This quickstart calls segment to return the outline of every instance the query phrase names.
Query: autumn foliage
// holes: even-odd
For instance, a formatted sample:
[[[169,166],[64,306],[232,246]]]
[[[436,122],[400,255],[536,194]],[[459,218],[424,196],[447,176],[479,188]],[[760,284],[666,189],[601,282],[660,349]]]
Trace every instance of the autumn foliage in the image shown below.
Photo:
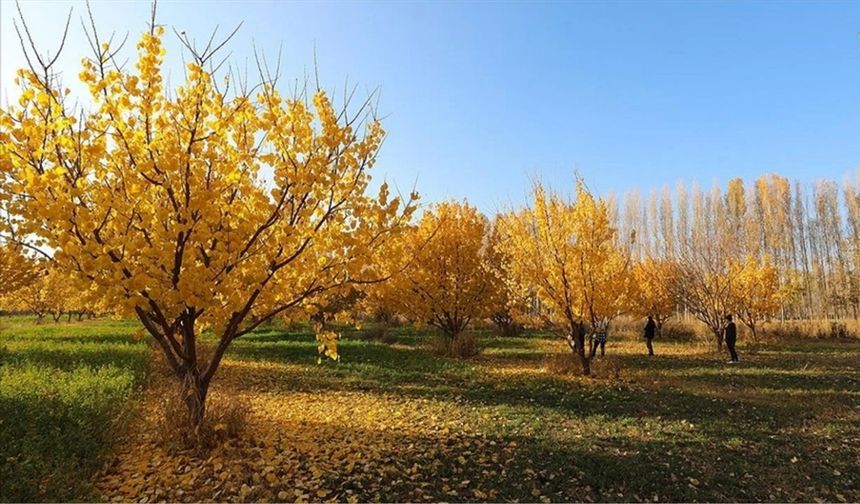
[[[844,194],[850,226],[843,226],[833,185],[815,186],[813,220],[804,194],[779,176],[761,177],[749,191],[739,178],[709,194],[680,187],[674,200],[668,190],[642,207],[637,195],[627,200],[621,213],[612,200],[598,197],[579,179],[571,201],[537,183],[528,208],[510,210],[490,219],[468,203],[448,201],[429,206],[417,222],[412,222],[417,194],[393,196],[387,183],[373,187],[370,174],[385,134],[369,100],[356,106],[348,99],[337,107],[323,89],[297,89],[287,97],[279,90],[277,77],[260,66],[258,86],[236,81],[212,68],[222,43],[199,49],[183,38],[189,56],[181,83],[168,87],[164,74],[164,29],[154,21],[138,41],[133,65],[118,64],[119,49],[100,39],[94,23],[86,32],[94,53],[83,61],[79,78],[88,90],[89,109],[78,108],[51,69],[53,63],[34,54],[29,68],[18,71],[19,99],[0,111],[0,291],[6,305],[42,316],[109,310],[116,315],[136,318],[158,347],[177,380],[193,426],[202,425],[209,386],[230,343],[272,319],[313,322],[321,356],[337,360],[340,335],[330,323],[341,315],[382,313],[439,329],[453,345],[474,322],[492,320],[508,335],[525,325],[552,327],[567,343],[587,375],[590,371],[589,335],[619,316],[654,317],[659,327],[681,308],[707,325],[719,347],[726,314],[733,313],[756,335],[763,321],[788,314],[829,313],[812,294],[824,289],[843,315],[860,307],[860,284],[856,280],[860,206],[856,188],[848,183]],[[200,348],[203,333],[215,335],[211,348]]]
[[[427,324],[438,329],[451,340],[456,340],[471,322],[487,318],[493,313],[493,296],[497,283],[487,261],[487,245],[488,221],[477,209],[465,203],[444,202],[435,205],[424,212],[419,222],[405,236],[403,250],[409,253],[411,260],[403,271],[395,275],[383,287],[385,304],[394,312],[419,324]]]
[[[14,244],[0,243],[0,296],[14,292],[26,285],[37,277],[39,273],[39,267],[37,263],[26,256],[21,249],[21,247]]]
[[[675,295],[677,276],[677,265],[670,261],[647,258],[633,265],[631,272],[632,276],[632,283],[630,287],[630,313],[641,318],[652,316],[656,324],[659,335],[664,323],[674,314],[678,301]]]
[[[200,47],[178,32],[186,61],[169,79],[164,27],[157,23],[154,15],[126,64],[122,45],[101,38],[91,16],[84,29],[92,54],[82,59],[78,77],[86,96],[75,96],[63,86],[52,58],[39,54],[25,24],[19,34],[28,67],[15,73],[20,95],[0,109],[0,303],[4,334],[0,351],[0,459],[14,476],[0,478],[0,501],[74,500],[459,501],[851,500],[854,480],[842,476],[856,466],[856,410],[838,407],[856,397],[850,372],[857,344],[803,350],[803,345],[746,345],[747,333],[758,343],[768,322],[826,320],[834,340],[850,333],[840,319],[860,317],[860,179],[804,185],[773,174],[703,190],[697,184],[615,198],[594,193],[580,176],[570,189],[534,184],[525,204],[490,213],[465,199],[431,202],[419,210],[417,191],[404,195],[372,175],[387,132],[376,113],[375,92],[357,103],[348,90],[341,101],[309,79],[286,90],[260,53],[254,83],[218,63],[232,35]],[[755,365],[716,367],[697,341],[658,344],[657,356],[639,340],[645,317],[654,317],[658,334],[671,317],[698,323],[711,351],[721,350],[729,314],[743,330],[740,351]],[[789,470],[797,446],[806,446],[805,480]],[[590,478],[589,470],[611,468],[619,460],[624,478]],[[612,333],[606,357],[595,361],[596,342]],[[713,471],[714,455],[737,473]],[[615,338],[623,322],[638,338]],[[110,314],[93,322],[70,322]]]
[[[249,90],[236,90],[228,80],[219,84],[207,68],[215,50],[194,51],[183,81],[172,90],[164,86],[162,28],[154,24],[138,41],[134,65],[117,66],[113,47],[99,40],[94,26],[89,33],[97,52],[84,61],[80,79],[89,88],[92,110],[72,110],[67,94],[50,75],[22,69],[16,78],[23,89],[18,103],[0,112],[0,167],[4,179],[3,190],[19,236],[32,235],[53,251],[53,259],[82,290],[96,284],[102,298],[122,315],[135,316],[158,345],[181,385],[191,420],[200,426],[209,385],[230,342],[274,317],[306,318],[312,309],[310,303],[356,285],[377,281],[387,275],[377,260],[410,217],[413,207],[397,198],[389,198],[386,185],[375,195],[369,193],[370,173],[385,132],[365,104],[354,111],[336,108],[323,90],[283,97],[272,78]],[[201,356],[198,340],[204,330],[218,336],[214,350]]]
[[[732,304],[732,309],[737,315],[739,320],[745,324],[750,330],[754,339],[758,337],[758,330],[761,324],[776,315],[784,303],[792,293],[792,285],[788,283],[784,285],[780,285],[779,273],[768,256],[760,260],[752,256],[748,256],[743,260],[733,260],[730,264],[729,268],[734,278],[731,300]]]
[[[583,339],[579,335],[581,324],[586,323],[593,327],[609,321],[625,310],[629,280],[629,259],[616,244],[616,230],[611,222],[606,202],[593,196],[582,181],[578,181],[575,200],[569,201],[546,190],[540,183],[534,187],[532,206],[505,218],[504,224],[507,239],[503,247],[510,258],[509,273],[519,285],[520,290],[532,292],[538,303],[531,315],[554,328],[567,342],[573,352],[578,355],[585,375],[590,373],[590,358]]]

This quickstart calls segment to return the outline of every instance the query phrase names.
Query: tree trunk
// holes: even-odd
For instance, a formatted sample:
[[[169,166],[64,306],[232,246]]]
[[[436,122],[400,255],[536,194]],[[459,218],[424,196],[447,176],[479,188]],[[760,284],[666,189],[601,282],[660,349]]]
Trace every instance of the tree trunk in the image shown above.
[[[579,357],[584,377],[585,376],[590,376],[591,373],[590,368],[590,357],[588,353],[585,349],[585,340],[581,341],[575,336],[568,335],[567,338],[568,344],[571,349],[573,354]]]
[[[723,348],[723,333],[720,327],[716,329],[712,328],[712,330],[714,333],[716,340],[717,346],[717,350],[718,352],[722,352]]]
[[[590,365],[590,358],[585,354],[584,349],[577,351],[580,359],[584,376],[591,376]]]
[[[200,376],[199,370],[194,369],[187,372],[182,384],[182,399],[187,408],[189,424],[194,430],[192,434],[196,435],[200,433],[205,415],[205,409],[206,399],[208,392],[208,385],[204,384]]]

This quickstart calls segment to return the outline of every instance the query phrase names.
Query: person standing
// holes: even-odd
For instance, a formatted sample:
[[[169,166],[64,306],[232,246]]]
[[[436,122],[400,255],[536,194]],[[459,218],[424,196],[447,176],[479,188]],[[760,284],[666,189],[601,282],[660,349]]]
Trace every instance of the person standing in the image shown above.
[[[574,352],[583,351],[581,352],[586,353],[590,350],[585,349],[586,329],[585,325],[580,318],[575,324],[572,331],[570,339],[568,341],[569,345]]]
[[[585,353],[585,347],[586,333],[587,331],[584,322],[580,319],[577,324],[575,334],[580,349]]]
[[[737,329],[731,314],[727,314],[726,319],[727,323],[724,329],[725,342],[731,357],[730,363],[738,363],[739,361],[735,346],[737,337]]]
[[[605,347],[607,339],[607,325],[605,321],[600,321],[597,325],[594,335],[594,339],[592,344],[590,357],[591,355],[592,359],[596,354],[599,345],[601,353],[601,356],[605,356]]]
[[[648,352],[649,357],[654,355],[652,343],[653,338],[656,336],[656,324],[651,315],[648,315],[647,322],[644,329],[644,337],[646,341],[646,345]]]

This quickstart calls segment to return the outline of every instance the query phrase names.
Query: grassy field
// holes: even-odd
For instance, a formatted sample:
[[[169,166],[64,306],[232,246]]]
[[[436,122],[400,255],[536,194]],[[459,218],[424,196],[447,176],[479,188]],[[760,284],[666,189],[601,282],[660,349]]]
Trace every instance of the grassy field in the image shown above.
[[[215,380],[211,410],[236,399],[248,402],[247,424],[241,436],[203,454],[164,447],[158,403],[172,391],[170,378],[156,371],[125,439],[112,451],[80,448],[105,434],[87,420],[115,415],[121,402],[101,397],[126,398],[146,377],[146,346],[129,340],[132,325],[110,322],[80,324],[6,327],[2,337],[8,350],[0,376],[3,441],[25,433],[22,448],[2,449],[4,458],[19,452],[39,461],[77,457],[89,473],[101,456],[105,467],[91,480],[104,500],[132,500],[463,501],[646,501],[860,501],[860,375],[860,341],[844,339],[802,339],[740,347],[742,363],[731,366],[705,346],[687,342],[656,341],[657,357],[647,358],[642,341],[610,339],[606,358],[597,360],[594,379],[565,373],[564,344],[545,334],[513,339],[485,336],[482,356],[465,362],[434,356],[426,351],[427,336],[405,328],[394,331],[392,344],[368,340],[353,332],[340,343],[341,363],[316,364],[315,344],[310,333],[269,327],[236,341]],[[45,445],[21,419],[40,418],[40,431],[65,433]],[[4,466],[18,482],[37,474],[21,463]],[[3,487],[3,497],[23,495],[19,487]],[[64,405],[59,416],[42,395]],[[51,373],[69,375],[68,380],[43,379]],[[45,389],[21,385],[38,379]]]
[[[136,326],[128,322],[102,321],[95,322],[34,324],[29,317],[6,318],[0,320],[0,470],[0,501],[61,501],[71,499],[95,499],[93,478],[127,421],[131,396],[144,385],[149,362],[148,346],[129,337]]]

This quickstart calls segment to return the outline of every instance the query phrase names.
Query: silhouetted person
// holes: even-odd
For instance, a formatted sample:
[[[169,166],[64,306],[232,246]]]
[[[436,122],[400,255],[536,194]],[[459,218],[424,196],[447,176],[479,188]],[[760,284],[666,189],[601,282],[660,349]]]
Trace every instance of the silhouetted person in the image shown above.
[[[580,348],[585,354],[585,323],[584,325],[581,320],[573,324],[573,330],[571,333],[571,340],[569,344],[571,348],[574,352],[578,352]]]
[[[737,336],[737,329],[735,324],[732,319],[732,315],[728,314],[726,318],[727,323],[724,329],[725,341],[731,356],[730,364],[739,362],[735,347]]]
[[[600,346],[601,356],[605,356],[605,346],[607,338],[607,330],[605,322],[599,322],[595,331],[594,338],[592,345],[591,352],[590,356],[593,358],[596,354],[598,346]]]
[[[654,355],[652,341],[656,335],[656,324],[651,315],[649,315],[644,330],[644,337],[646,341],[646,345],[648,352],[649,357]]]
[[[585,345],[586,329],[585,324],[580,320],[576,325],[574,332],[574,337],[577,339],[577,343],[584,354],[585,350],[584,345]]]

